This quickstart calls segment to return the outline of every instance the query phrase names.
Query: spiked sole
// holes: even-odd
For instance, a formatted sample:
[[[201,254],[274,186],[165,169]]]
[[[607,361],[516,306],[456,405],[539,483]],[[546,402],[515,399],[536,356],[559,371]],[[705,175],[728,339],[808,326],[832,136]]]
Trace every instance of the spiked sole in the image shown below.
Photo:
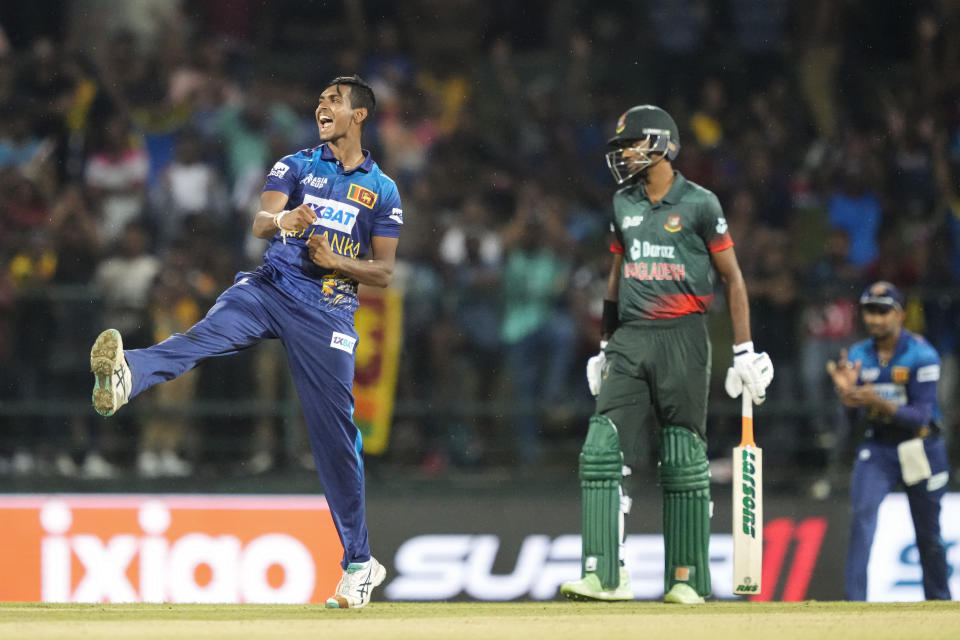
[[[117,357],[122,344],[119,332],[114,329],[107,329],[98,336],[91,350],[90,360],[91,370],[95,377],[92,399],[95,410],[101,415],[107,417],[112,416],[115,411],[112,383],[113,373]]]

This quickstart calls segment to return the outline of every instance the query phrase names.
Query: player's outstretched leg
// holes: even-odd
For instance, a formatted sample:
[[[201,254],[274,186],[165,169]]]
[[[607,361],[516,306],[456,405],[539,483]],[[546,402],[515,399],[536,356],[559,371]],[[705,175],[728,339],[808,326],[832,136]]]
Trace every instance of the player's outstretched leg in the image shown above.
[[[665,557],[665,603],[698,604],[711,594],[711,582],[709,568],[709,515],[710,503],[708,463],[705,445],[698,435],[688,429],[675,426],[667,426],[662,430],[659,478],[663,494],[663,522]]]
[[[627,571],[620,563],[619,550],[621,536],[620,525],[620,484],[623,471],[623,459],[616,427],[606,416],[595,415],[590,418],[589,429],[579,459],[579,472],[582,490],[582,528],[583,550],[582,576],[580,580],[563,583],[560,593],[571,600],[601,601],[615,601],[634,600]]]
[[[344,572],[334,595],[326,600],[326,608],[362,608],[369,603],[373,588],[380,585],[384,581],[386,574],[386,569],[372,556],[366,563],[350,563]]]
[[[101,416],[111,416],[128,401],[132,387],[132,375],[125,359],[121,334],[115,329],[107,329],[98,336],[91,350],[90,356],[91,370],[95,376],[92,397],[93,407]]]

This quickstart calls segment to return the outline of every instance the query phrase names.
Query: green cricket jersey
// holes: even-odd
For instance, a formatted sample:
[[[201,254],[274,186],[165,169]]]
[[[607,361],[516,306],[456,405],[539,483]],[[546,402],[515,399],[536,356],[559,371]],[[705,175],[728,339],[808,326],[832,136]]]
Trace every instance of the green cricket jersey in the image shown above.
[[[643,183],[634,183],[616,191],[613,200],[614,216],[611,227],[617,237],[610,249],[624,256],[619,291],[619,320],[672,318],[694,313],[705,313],[712,301],[714,286],[714,270],[710,254],[733,246],[718,198],[710,191],[684,178],[680,172],[675,172],[674,182],[665,197],[654,205],[648,200]]]

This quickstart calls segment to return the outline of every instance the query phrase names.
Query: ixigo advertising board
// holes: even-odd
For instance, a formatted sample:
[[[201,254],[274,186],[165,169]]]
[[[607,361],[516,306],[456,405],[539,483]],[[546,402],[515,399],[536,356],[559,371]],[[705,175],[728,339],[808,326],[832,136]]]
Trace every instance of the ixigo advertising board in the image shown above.
[[[332,593],[340,577],[341,547],[324,497],[265,496],[24,495],[0,497],[0,601],[95,602],[150,602],[287,603],[322,602]]]

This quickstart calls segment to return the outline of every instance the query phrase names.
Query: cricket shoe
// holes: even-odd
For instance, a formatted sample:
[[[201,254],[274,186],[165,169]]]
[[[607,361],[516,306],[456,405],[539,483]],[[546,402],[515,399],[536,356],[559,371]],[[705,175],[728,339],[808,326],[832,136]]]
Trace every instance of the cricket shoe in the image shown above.
[[[384,581],[386,574],[386,570],[376,559],[371,556],[370,560],[364,563],[350,563],[344,572],[334,595],[326,600],[326,608],[362,608],[369,603],[373,588],[380,585]]]
[[[95,380],[92,396],[93,407],[101,416],[110,417],[122,406],[127,403],[132,387],[132,376],[124,356],[121,334],[116,329],[107,329],[98,336],[91,350],[90,361]]]
[[[619,585],[614,589],[603,589],[599,577],[594,573],[588,573],[580,580],[567,582],[562,585],[560,591],[562,595],[571,600],[578,601],[632,601],[634,597],[630,584],[629,575],[625,568],[621,567]]]
[[[704,598],[699,595],[690,585],[683,583],[676,583],[664,597],[664,603],[685,604],[701,604],[705,602]]]

